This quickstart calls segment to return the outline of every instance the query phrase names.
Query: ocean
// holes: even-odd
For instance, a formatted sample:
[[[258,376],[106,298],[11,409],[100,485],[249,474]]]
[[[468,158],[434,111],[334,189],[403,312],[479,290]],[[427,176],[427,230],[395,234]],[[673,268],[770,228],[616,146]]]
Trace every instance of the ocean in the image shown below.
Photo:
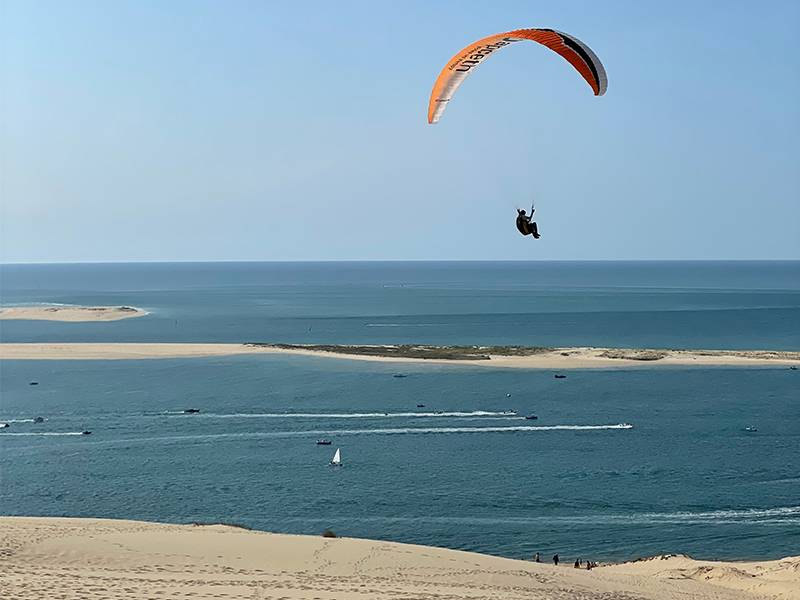
[[[114,361],[0,361],[0,421],[11,424],[0,432],[0,514],[89,516],[175,522],[229,522],[272,531],[318,534],[327,527],[342,535],[418,543],[524,558],[535,552],[596,560],[618,560],[665,552],[685,552],[701,558],[774,558],[799,552],[800,541],[800,372],[785,368],[658,368],[565,371],[567,379],[554,379],[552,371],[416,364],[404,365],[284,355]],[[150,311],[148,316],[109,323],[0,321],[3,342],[90,341],[493,344],[800,350],[800,261],[784,262],[476,263],[259,263],[0,266],[0,288],[4,305],[38,303],[132,305]],[[331,469],[327,462],[339,446],[345,466]],[[332,446],[315,445],[324,436]]]

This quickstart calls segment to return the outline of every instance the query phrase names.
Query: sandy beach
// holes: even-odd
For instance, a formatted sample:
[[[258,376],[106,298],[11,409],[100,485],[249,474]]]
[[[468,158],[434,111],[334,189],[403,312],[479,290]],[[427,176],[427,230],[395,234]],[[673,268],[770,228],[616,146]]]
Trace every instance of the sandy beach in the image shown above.
[[[729,600],[773,597],[788,600],[800,598],[800,557],[764,562],[734,563],[698,561],[682,556],[658,558],[587,570],[574,569],[567,556],[561,566],[430,547],[358,539],[274,534],[221,525],[172,525],[119,520],[23,517],[1,517],[0,522],[0,579],[4,597],[22,600],[48,598],[149,598],[326,599],[414,600],[521,599],[670,599]]]
[[[299,346],[260,344],[190,343],[2,343],[0,347],[0,359],[40,360],[95,359],[111,360],[204,357],[249,354],[291,354],[308,356],[396,363],[425,363],[532,369],[570,369],[635,367],[660,365],[669,366],[800,366],[800,352],[778,351],[728,351],[586,348],[512,349],[509,354],[496,354],[497,348],[475,348],[414,346],[406,353],[398,353],[395,346]]]
[[[29,306],[7,307],[0,308],[0,320],[40,320],[70,322],[106,322],[144,316],[147,312],[137,308],[126,306],[76,306],[42,305],[40,306]]]

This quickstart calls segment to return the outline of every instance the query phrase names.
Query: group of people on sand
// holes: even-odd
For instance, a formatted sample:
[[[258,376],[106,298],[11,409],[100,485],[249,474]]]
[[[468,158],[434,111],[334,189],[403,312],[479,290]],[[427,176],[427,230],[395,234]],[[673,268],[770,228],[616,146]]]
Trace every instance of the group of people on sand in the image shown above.
[[[597,563],[589,560],[583,561],[579,558],[577,558],[574,564],[574,568],[578,569],[586,567],[586,570],[590,570],[598,565]]]
[[[579,558],[577,558],[574,563],[574,568],[579,569],[584,567],[588,570],[598,566],[598,563],[591,561],[583,561]],[[558,554],[553,554],[552,560],[555,566],[558,566],[560,559]],[[533,557],[533,561],[539,563],[541,562],[540,553],[536,552]]]

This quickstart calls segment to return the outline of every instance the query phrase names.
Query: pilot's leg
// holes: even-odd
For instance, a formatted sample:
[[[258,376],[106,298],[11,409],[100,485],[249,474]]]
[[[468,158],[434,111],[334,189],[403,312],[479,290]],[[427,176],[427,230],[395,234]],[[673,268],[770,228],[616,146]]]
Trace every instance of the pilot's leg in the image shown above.
[[[540,235],[538,231],[537,223],[535,222],[531,222],[529,227],[532,235],[535,239],[539,239]]]

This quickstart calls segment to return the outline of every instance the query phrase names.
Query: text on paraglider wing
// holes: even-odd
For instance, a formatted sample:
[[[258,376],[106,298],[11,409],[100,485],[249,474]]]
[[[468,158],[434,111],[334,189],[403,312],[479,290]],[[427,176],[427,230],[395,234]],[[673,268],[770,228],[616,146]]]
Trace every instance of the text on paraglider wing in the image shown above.
[[[482,60],[494,51],[512,43],[522,40],[508,37],[494,43],[481,46],[475,49],[468,55],[461,57],[451,65],[450,70],[455,69],[456,71],[465,72],[469,71],[472,67],[477,65]]]

